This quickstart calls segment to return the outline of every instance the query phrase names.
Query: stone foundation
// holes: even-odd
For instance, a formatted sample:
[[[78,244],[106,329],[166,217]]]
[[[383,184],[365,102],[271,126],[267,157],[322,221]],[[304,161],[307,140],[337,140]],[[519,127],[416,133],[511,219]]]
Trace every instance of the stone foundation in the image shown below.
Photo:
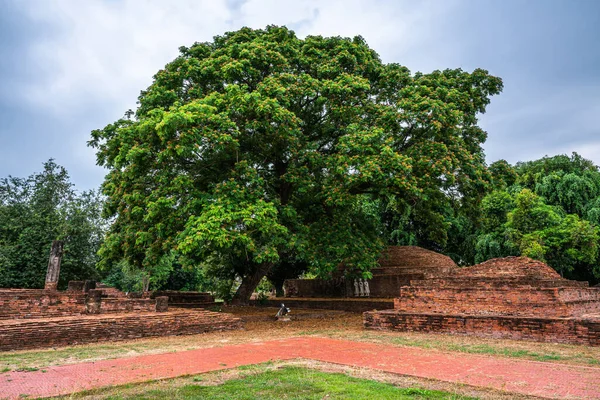
[[[6,320],[0,321],[0,351],[7,351],[48,347],[54,347],[108,341],[128,340],[147,337],[197,334],[217,330],[242,329],[242,322],[229,314],[212,312],[204,310],[186,310],[161,313],[154,313],[94,315],[56,318],[44,318],[29,320]]]

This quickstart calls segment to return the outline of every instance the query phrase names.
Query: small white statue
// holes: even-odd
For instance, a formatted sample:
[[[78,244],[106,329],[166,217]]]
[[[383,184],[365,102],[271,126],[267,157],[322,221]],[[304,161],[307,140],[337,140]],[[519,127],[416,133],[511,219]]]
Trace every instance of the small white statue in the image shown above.
[[[359,279],[359,288],[360,296],[363,297],[364,297],[365,293],[364,295],[364,287],[363,280],[361,279]]]
[[[366,297],[370,297],[370,291],[369,284],[367,280],[364,280],[364,289],[365,295]]]
[[[355,297],[358,297],[359,295],[359,285],[358,280],[355,279],[354,282],[354,290],[355,288],[354,293]]]

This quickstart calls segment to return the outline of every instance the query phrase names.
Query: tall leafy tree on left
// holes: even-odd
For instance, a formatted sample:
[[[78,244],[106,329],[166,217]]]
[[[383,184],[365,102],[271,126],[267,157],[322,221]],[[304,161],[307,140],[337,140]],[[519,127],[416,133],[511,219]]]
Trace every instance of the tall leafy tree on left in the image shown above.
[[[65,241],[59,284],[59,288],[65,288],[69,280],[98,279],[96,267],[98,250],[103,239],[107,222],[101,218],[102,201],[98,192],[92,190],[81,192],[76,191],[65,168],[50,160],[43,164],[43,171],[25,178],[9,177],[0,179],[0,287],[27,288],[43,288],[50,249],[53,240],[61,240]]]

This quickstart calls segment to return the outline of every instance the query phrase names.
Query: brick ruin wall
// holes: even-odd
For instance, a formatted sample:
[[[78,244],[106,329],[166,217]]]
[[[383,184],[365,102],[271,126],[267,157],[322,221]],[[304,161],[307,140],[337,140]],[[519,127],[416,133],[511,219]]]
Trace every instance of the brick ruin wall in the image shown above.
[[[337,278],[328,280],[324,279],[288,279],[284,281],[284,291],[286,297],[304,297],[327,298],[334,298],[347,297],[345,278]]]
[[[51,290],[25,289],[0,289],[0,320],[13,319],[29,319],[74,316],[88,314],[133,312],[164,312],[168,308],[166,298],[159,297],[154,299],[142,299],[112,298],[102,297],[102,290],[92,289],[86,294],[82,292],[60,292]]]
[[[410,286],[401,287],[399,296],[394,299],[394,309],[364,313],[364,326],[369,329],[383,329],[413,332],[433,332],[541,341],[600,345],[600,288],[589,288],[587,282],[577,282],[564,279],[546,264],[524,257],[509,257],[501,259],[492,259],[476,266],[456,269],[451,275],[411,281]]]
[[[600,319],[560,318],[539,318],[510,316],[456,315],[411,313],[400,313],[394,310],[364,312],[363,321],[365,328],[375,330],[387,330],[404,332],[443,333],[470,335],[482,337],[537,341],[542,342],[579,344],[596,346],[600,346]]]
[[[195,308],[198,307],[209,307],[217,304],[213,295],[206,292],[184,291],[174,291],[167,290],[163,291],[157,291],[150,293],[149,298],[168,297],[168,304],[175,307]]]
[[[161,313],[115,314],[47,319],[28,319],[0,321],[0,351],[8,351],[49,347],[53,347],[109,341],[129,340],[148,337],[197,334],[206,332],[239,329],[243,328],[241,320],[225,313],[219,313],[202,310],[186,310]]]
[[[0,289],[0,320],[20,318],[31,318],[54,317],[80,315],[86,313],[86,295],[83,293],[70,293],[31,289]]]
[[[410,287],[402,287],[399,298],[394,299],[395,308],[398,312],[436,314],[506,315],[557,317],[575,317],[593,313],[600,313],[600,290],[593,288],[580,288],[568,287],[556,288],[506,287],[502,288],[454,287]]]

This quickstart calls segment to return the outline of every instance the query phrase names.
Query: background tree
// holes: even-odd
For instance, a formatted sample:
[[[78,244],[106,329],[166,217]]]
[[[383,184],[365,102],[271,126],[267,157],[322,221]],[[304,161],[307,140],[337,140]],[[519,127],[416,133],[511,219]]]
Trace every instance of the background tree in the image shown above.
[[[53,240],[64,240],[64,255],[62,260],[59,287],[64,288],[69,280],[95,279],[99,276],[96,270],[97,252],[103,239],[105,222],[101,217],[102,202],[97,193],[93,191],[78,193],[74,190],[66,170],[51,160],[44,164],[43,172],[34,174],[27,178],[8,177],[0,180],[0,287],[31,288],[43,288],[50,249]]]
[[[233,299],[245,303],[260,280],[276,267],[301,262],[318,275],[326,276],[342,262],[357,274],[368,275],[384,243],[381,216],[372,212],[374,203],[402,216],[408,214],[421,223],[443,222],[441,214],[450,192],[456,200],[483,196],[487,175],[481,146],[487,135],[477,126],[477,114],[484,112],[490,96],[501,92],[502,82],[481,69],[469,74],[458,69],[411,75],[406,67],[383,63],[361,37],[349,38],[310,36],[303,40],[284,27],[271,26],[264,30],[243,29],[215,37],[214,41],[181,48],[181,55],[155,75],[153,84],[139,97],[139,106],[132,119],[125,118],[92,133],[91,145],[97,149],[98,163],[110,169],[102,188],[107,197],[106,216],[116,218],[101,250],[103,266],[125,257],[131,265],[147,269],[175,248],[184,266],[213,262],[228,279],[235,277],[242,281]],[[433,238],[444,241],[444,234],[434,229]]]
[[[491,165],[493,186],[496,190],[485,197],[481,203],[482,225],[478,228],[475,249],[475,261],[480,262],[491,258],[512,255],[526,255],[546,262],[563,275],[571,279],[588,280],[595,284],[600,278],[600,268],[598,264],[600,184],[600,173],[593,163],[575,153],[571,156],[561,155],[518,163],[514,168],[503,161]]]

